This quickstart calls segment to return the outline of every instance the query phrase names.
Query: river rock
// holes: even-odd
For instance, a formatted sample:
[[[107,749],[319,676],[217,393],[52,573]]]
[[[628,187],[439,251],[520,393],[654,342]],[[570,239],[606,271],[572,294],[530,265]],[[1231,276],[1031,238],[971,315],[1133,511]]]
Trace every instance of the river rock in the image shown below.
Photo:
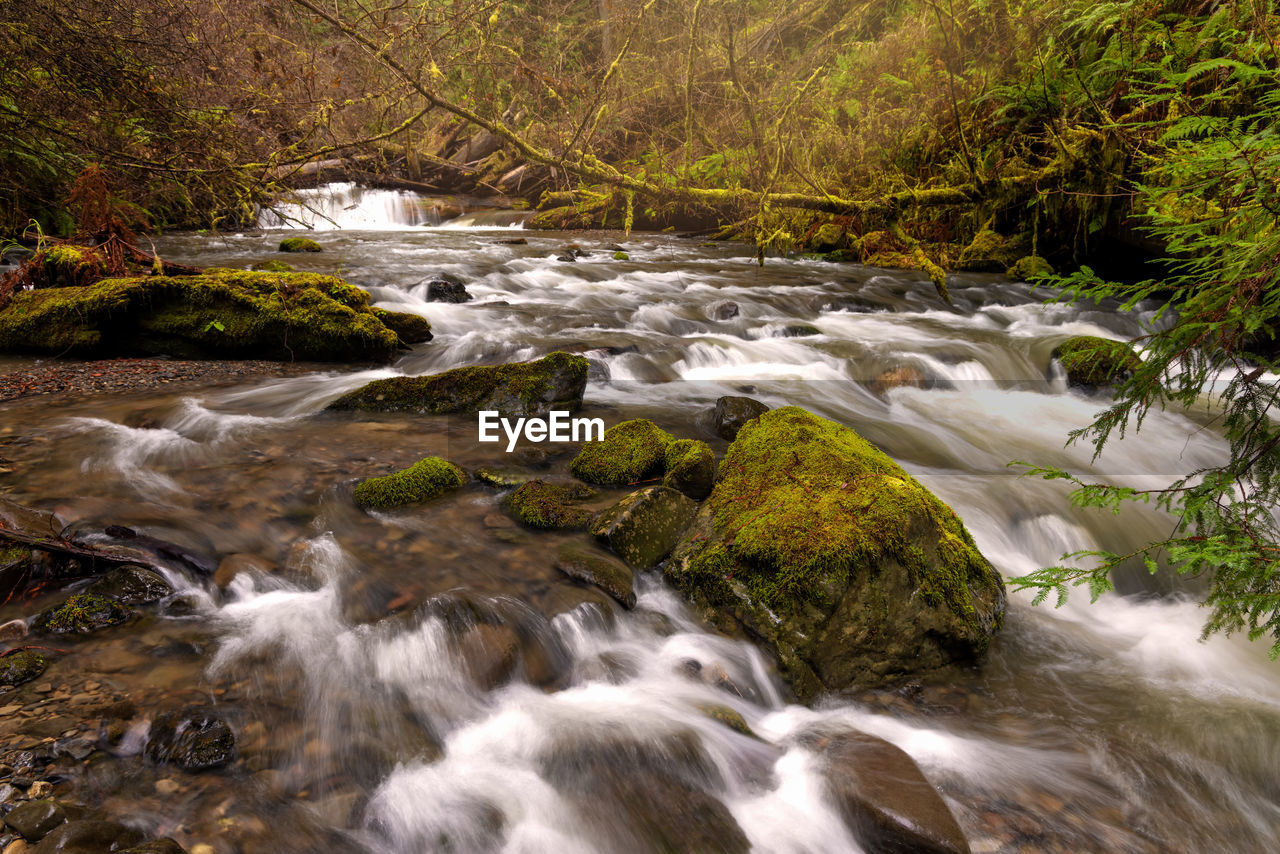
[[[351,362],[389,362],[404,350],[400,338],[369,305],[369,293],[336,277],[307,273],[281,274],[217,269],[199,275],[108,278],[83,287],[18,291],[0,312],[0,352],[43,353],[92,357],[167,355],[182,358],[241,358]]]
[[[188,854],[185,849],[170,837],[164,837],[122,850],[119,854]]]
[[[353,494],[354,503],[363,509],[388,509],[423,502],[460,486],[466,482],[466,476],[457,466],[438,457],[428,457],[401,471],[385,476],[365,479],[356,485]]]
[[[588,374],[587,360],[580,356],[557,352],[535,361],[494,366],[464,367],[425,377],[398,377],[376,380],[337,399],[327,408],[342,411],[413,412],[423,414],[474,413],[483,410],[497,410],[504,417],[544,415],[551,409],[574,410],[580,408]]]
[[[715,300],[708,304],[704,310],[708,319],[715,321],[726,321],[740,315],[740,308],[739,304],[731,300]]]
[[[279,569],[278,565],[271,561],[257,555],[244,553],[236,553],[224,557],[219,563],[213,577],[214,583],[221,589],[226,589],[238,575],[248,572],[255,572],[270,575]]]
[[[39,614],[33,622],[32,627],[37,632],[53,634],[87,634],[126,622],[131,612],[118,603],[99,595],[83,593],[71,596],[60,604]]]
[[[731,442],[747,422],[769,411],[769,407],[753,398],[738,396],[724,396],[717,399],[712,416],[713,425],[717,435]]]
[[[153,570],[139,566],[125,565],[111,570],[88,587],[86,592],[106,597],[126,605],[148,604],[156,602],[173,592],[172,588],[162,576]]]
[[[910,756],[895,745],[874,736],[852,730],[833,733],[806,733],[800,741],[819,754],[823,760],[827,788],[848,824],[868,854],[969,854],[970,848],[950,809]]]
[[[322,251],[321,245],[317,242],[311,239],[302,237],[290,237],[282,240],[278,247],[278,251],[291,253],[308,252],[318,252]]]
[[[634,589],[634,574],[629,566],[612,555],[586,545],[574,543],[562,547],[556,554],[555,567],[573,579],[598,587],[628,609],[634,608],[636,601]]]
[[[706,443],[698,440],[682,439],[670,442],[664,454],[665,473],[663,485],[676,489],[694,500],[701,500],[709,495],[714,484],[716,465],[714,453]]]
[[[17,686],[31,681],[43,674],[47,667],[47,662],[43,655],[36,650],[20,649],[0,656],[0,686]]]
[[[599,516],[591,527],[591,533],[634,568],[647,569],[655,565],[672,550],[694,516],[697,505],[678,491],[664,486],[654,486],[631,493]]]
[[[199,771],[222,766],[231,760],[235,747],[235,737],[229,725],[218,716],[202,708],[192,707],[179,711],[172,711],[158,714],[151,723],[146,748],[147,756],[154,761],[173,764],[187,771]]]
[[[483,483],[500,488],[515,488],[536,479],[535,475],[523,469],[510,468],[499,468],[486,466],[477,469],[474,473],[475,478]]]
[[[925,384],[925,375],[915,367],[903,366],[882,373],[871,383],[871,390],[877,394],[883,394],[894,388],[903,387],[922,388]]]
[[[822,334],[821,330],[817,327],[810,324],[788,324],[782,328],[780,333],[781,337],[793,338],[794,337],[810,337]]]
[[[30,842],[37,842],[44,838],[49,832],[67,820],[66,813],[60,805],[51,799],[43,799],[28,802],[17,807],[4,818],[5,824]]]
[[[1003,273],[1016,262],[1023,252],[1018,242],[989,229],[983,229],[976,234],[971,242],[961,251],[955,267],[958,271],[973,272]]]
[[[466,289],[465,284],[460,280],[450,275],[441,275],[427,281],[426,302],[441,302],[457,304],[469,301],[474,298]]]
[[[430,323],[424,318],[416,314],[405,312],[397,312],[375,307],[371,309],[376,317],[395,333],[405,346],[428,341],[433,338]]]
[[[49,833],[33,850],[33,854],[103,854],[122,851],[143,842],[143,835],[138,831],[114,821],[78,820],[62,824]]]
[[[1068,339],[1055,348],[1052,355],[1062,363],[1069,385],[1090,388],[1095,388],[1120,383],[1128,379],[1141,362],[1131,346],[1124,343],[1094,336],[1077,336]]]
[[[570,471],[575,477],[590,483],[610,485],[628,485],[661,474],[664,470],[666,450],[673,440],[672,436],[651,421],[644,419],[636,419],[619,423],[605,432],[603,440],[584,443],[581,451],[570,464]]]
[[[715,489],[664,569],[669,579],[724,629],[743,628],[777,653],[784,676],[801,699],[810,700],[822,692],[875,686],[982,657],[1003,616],[1006,595],[999,575],[979,551],[957,516],[886,455],[847,428],[792,406],[768,412],[744,426],[723,460]]]
[[[589,498],[595,494],[593,490],[580,484],[564,485],[550,484],[540,480],[532,480],[522,485],[511,494],[504,503],[507,510],[517,521],[529,527],[543,530],[566,529],[584,529],[592,519],[592,513],[574,505],[574,502]]]

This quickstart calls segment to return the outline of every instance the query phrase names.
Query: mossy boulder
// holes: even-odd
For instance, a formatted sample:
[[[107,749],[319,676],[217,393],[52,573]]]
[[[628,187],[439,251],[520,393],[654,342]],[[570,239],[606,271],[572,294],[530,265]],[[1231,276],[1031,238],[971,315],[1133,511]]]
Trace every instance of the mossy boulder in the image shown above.
[[[714,484],[716,468],[715,456],[712,450],[705,442],[689,439],[673,440],[667,447],[664,456],[665,475],[663,481],[663,485],[676,489],[691,498],[701,500],[709,495]]]
[[[955,662],[974,662],[984,653],[1004,614],[1005,594],[1001,578],[979,551],[957,516],[885,454],[847,428],[792,406],[765,413],[744,427],[722,461],[717,484],[694,523],[663,568],[669,579],[722,628],[743,628],[776,651],[784,675],[800,698],[810,699],[822,692],[879,685],[925,673]]]
[[[697,707],[705,716],[743,735],[751,737],[756,737],[744,718],[738,711],[728,706],[720,704],[702,704]]]
[[[1005,273],[1009,278],[1026,282],[1041,276],[1053,275],[1055,271],[1051,263],[1043,257],[1036,255],[1029,255],[1021,258],[1008,268]]]
[[[533,480],[523,484],[507,497],[505,504],[507,510],[517,521],[529,527],[546,530],[563,529],[584,529],[589,523],[593,514],[573,503],[589,498],[595,494],[593,490],[580,484],[564,485],[550,484],[540,480]]]
[[[276,273],[284,273],[295,272],[296,268],[287,262],[276,259],[271,259],[266,261],[256,263],[252,265],[251,270],[258,271]]]
[[[159,276],[104,279],[88,286],[16,292],[0,314],[0,352],[70,354],[84,357],[162,355],[186,358],[251,358],[355,362],[387,362],[399,354],[404,347],[396,332],[385,323],[389,313],[380,315],[370,308],[368,293],[335,277],[304,273],[282,274],[214,269],[199,275],[175,277]]]
[[[754,399],[741,396],[723,396],[717,400],[712,415],[712,423],[717,434],[723,438],[732,441],[747,422],[769,411],[769,407]]]
[[[68,243],[52,246],[37,252],[30,262],[35,269],[34,279],[38,287],[47,288],[78,287],[88,285],[107,274],[106,260],[99,251],[91,247]]]
[[[584,357],[556,352],[535,361],[494,366],[461,367],[435,375],[419,377],[395,377],[374,381],[335,400],[328,409],[343,411],[412,412],[422,414],[473,413],[483,410],[497,410],[504,417],[544,415],[551,409],[575,410],[580,407],[587,380],[588,364]]]
[[[614,252],[612,256],[614,260],[623,261],[629,261],[629,255],[627,252],[620,250]]]
[[[602,440],[585,443],[580,453],[570,464],[570,471],[575,477],[590,483],[609,485],[627,485],[663,474],[667,448],[675,439],[648,419],[636,419],[619,423],[605,432]]]
[[[292,253],[305,252],[318,252],[322,251],[321,245],[314,240],[302,237],[292,237],[282,240],[278,247],[279,251]]]
[[[130,611],[115,601],[96,594],[83,593],[70,596],[61,604],[39,614],[33,622],[33,629],[38,632],[53,634],[87,634],[126,622],[130,616]]]
[[[372,308],[373,314],[397,335],[402,343],[408,345],[429,341],[433,337],[430,324],[426,319],[416,314],[392,311],[379,308]]]
[[[109,571],[86,589],[88,593],[102,596],[126,605],[149,604],[156,602],[173,592],[172,588],[162,576],[153,570],[144,567],[125,565]]]
[[[957,260],[956,269],[969,272],[1003,273],[1023,255],[1022,248],[1017,241],[1006,237],[990,229],[983,229],[976,234],[973,239],[961,252]]]
[[[235,748],[234,733],[225,721],[209,711],[194,707],[183,710],[158,714],[151,723],[146,748],[147,757],[157,762],[173,764],[186,771],[201,771],[226,765],[233,757]]]
[[[601,513],[592,524],[591,533],[634,568],[647,569],[654,566],[668,554],[677,543],[694,516],[697,505],[678,491],[664,486],[654,486],[629,494],[612,507]]]
[[[1099,387],[1122,382],[1130,377],[1141,362],[1132,347],[1125,343],[1093,336],[1076,336],[1065,341],[1053,350],[1053,356],[1059,360],[1066,373],[1069,384],[1073,386]]]
[[[364,509],[382,510],[423,502],[463,485],[466,480],[465,474],[455,465],[438,457],[427,457],[407,468],[389,475],[365,479],[355,486],[353,497],[355,504]]]
[[[848,242],[844,228],[834,223],[827,223],[817,228],[808,241],[808,247],[811,251],[819,253],[827,253],[844,248]]]
[[[0,686],[11,687],[31,681],[41,675],[47,667],[47,662],[43,655],[34,650],[24,649],[10,652],[0,657]]]
[[[573,543],[561,548],[556,555],[554,567],[577,581],[593,585],[608,594],[629,610],[636,605],[633,571],[628,565],[612,555],[588,545]]]

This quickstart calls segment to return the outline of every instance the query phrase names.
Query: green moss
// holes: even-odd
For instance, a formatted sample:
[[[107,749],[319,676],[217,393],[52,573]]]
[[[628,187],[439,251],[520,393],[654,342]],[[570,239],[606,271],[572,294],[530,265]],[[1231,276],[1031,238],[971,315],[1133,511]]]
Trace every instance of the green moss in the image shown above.
[[[529,414],[549,408],[578,408],[586,381],[588,365],[585,358],[557,351],[536,361],[496,366],[464,367],[425,377],[399,377],[377,380],[339,398],[328,407],[333,410],[402,411],[429,414],[495,409],[507,414],[514,412]]]
[[[391,311],[379,308],[372,308],[373,312],[378,319],[395,332],[402,342],[406,345],[428,341],[432,339],[431,327],[429,322],[419,315],[408,313]]]
[[[830,608],[832,592],[845,589],[851,576],[892,557],[907,569],[915,586],[927,598],[965,616],[972,612],[970,586],[987,587],[998,582],[956,515],[885,454],[847,428],[792,406],[767,412],[743,428],[721,464],[719,480],[709,502],[714,518],[714,542],[691,558],[688,569],[711,601],[728,601],[726,573],[745,586],[752,598],[780,611],[795,609],[797,601]],[[913,535],[926,518],[943,534],[935,561],[928,560]]]
[[[1101,386],[1127,379],[1141,362],[1130,345],[1094,336],[1078,336],[1069,339],[1058,346],[1053,353],[1065,369],[1070,385]]]
[[[176,277],[159,276],[105,279],[87,287],[17,292],[0,315],[0,352],[69,353],[82,356],[153,355],[192,357],[307,359],[325,361],[388,361],[403,349],[400,339],[369,306],[368,293],[335,277],[304,273],[280,274],[231,270],[208,271],[200,275]]]
[[[719,704],[702,704],[697,707],[704,715],[743,735],[755,738],[755,734],[740,713],[728,706]]]
[[[844,228],[834,223],[826,223],[818,228],[809,239],[808,245],[814,252],[825,253],[834,251],[843,248],[846,242],[846,237]]]
[[[983,229],[977,233],[969,245],[961,251],[956,266],[960,270],[974,272],[1004,273],[1023,253],[1019,251],[1018,242],[989,229]]]
[[[279,246],[279,251],[284,252],[318,252],[322,251],[321,245],[312,239],[301,237],[292,237],[282,240]]]
[[[279,273],[293,272],[297,269],[292,265],[283,261],[272,259],[252,265],[252,269],[256,271]]]
[[[449,462],[438,457],[427,457],[405,469],[387,476],[371,478],[361,481],[355,488],[353,497],[356,505],[364,509],[387,509],[422,502],[462,485],[466,479],[461,469]]]
[[[664,468],[667,447],[674,441],[673,437],[649,420],[637,419],[620,423],[606,431],[602,441],[586,443],[579,454],[570,464],[570,471],[576,477],[589,483],[620,485],[635,483],[660,474]]]
[[[0,657],[0,686],[14,686],[23,684],[36,678],[44,672],[47,666],[47,661],[40,653],[34,650],[24,650],[20,649],[9,652]]]
[[[1055,272],[1053,266],[1044,258],[1037,255],[1029,255],[1021,258],[1005,271],[1007,277],[1020,281],[1028,282],[1038,277],[1051,275]]]
[[[594,491],[582,485],[562,486],[535,480],[524,483],[507,498],[506,505],[512,516],[524,525],[539,529],[584,529],[591,520],[592,514],[582,508],[573,506],[572,502],[589,498],[594,495]]]
[[[98,595],[85,593],[71,596],[60,605],[41,614],[35,622],[36,630],[57,634],[86,634],[99,629],[123,623],[128,619],[129,611],[114,601]]]
[[[709,494],[714,484],[715,468],[715,456],[709,445],[699,440],[679,439],[671,442],[667,447],[664,454],[664,468],[666,473],[663,481],[664,485],[677,489],[692,498],[700,500]]]
[[[629,260],[629,255],[624,251],[616,251],[613,255],[614,260],[625,261]]]
[[[40,287],[76,287],[90,284],[106,275],[107,269],[106,261],[98,251],[90,247],[67,243],[48,247],[35,255],[31,261],[38,271]]]

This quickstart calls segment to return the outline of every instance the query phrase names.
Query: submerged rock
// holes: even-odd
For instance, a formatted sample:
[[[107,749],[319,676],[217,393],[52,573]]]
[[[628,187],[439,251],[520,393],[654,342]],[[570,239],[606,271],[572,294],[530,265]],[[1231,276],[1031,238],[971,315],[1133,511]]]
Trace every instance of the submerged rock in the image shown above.
[[[103,596],[126,605],[149,604],[158,601],[173,592],[172,588],[160,574],[144,567],[127,565],[111,570],[87,588],[87,593]]]
[[[871,383],[871,390],[877,394],[883,394],[892,389],[900,387],[924,388],[926,378],[922,372],[913,367],[903,366],[882,373]]]
[[[1094,336],[1076,336],[1065,341],[1053,350],[1053,356],[1060,361],[1067,375],[1068,383],[1073,386],[1099,387],[1122,382],[1130,377],[1134,369],[1141,365],[1141,361],[1131,346],[1124,343]]]
[[[219,717],[203,709],[193,707],[182,710],[160,713],[151,723],[146,748],[147,757],[157,762],[173,764],[187,771],[200,771],[224,765],[231,760],[235,747],[235,737],[229,725]]]
[[[464,303],[473,299],[472,295],[467,291],[464,283],[455,277],[447,275],[441,275],[427,281],[426,302]]]
[[[717,434],[723,438],[732,441],[747,422],[769,411],[769,407],[753,398],[738,396],[724,396],[717,399],[712,416],[713,425]]]
[[[590,533],[635,568],[646,569],[655,565],[672,550],[694,516],[697,505],[678,491],[664,486],[654,486],[632,493],[601,514],[592,525]]]
[[[738,303],[728,299],[714,301],[708,304],[705,308],[705,313],[708,319],[716,321],[726,321],[740,315],[740,307]]]
[[[38,632],[54,634],[87,634],[125,622],[131,613],[118,603],[102,596],[89,593],[71,595],[61,604],[39,614],[33,622],[33,629]]]
[[[633,572],[629,566],[611,555],[592,547],[576,543],[564,546],[557,553],[555,561],[556,568],[575,580],[594,585],[610,595],[627,609],[634,608],[636,601]]]
[[[580,484],[568,485],[550,484],[540,480],[533,480],[523,484],[505,499],[506,508],[516,520],[529,527],[546,530],[557,529],[581,529],[587,527],[593,514],[572,503],[591,497],[594,491]]]
[[[376,380],[337,399],[328,408],[332,410],[349,410],[438,414],[497,410],[504,417],[544,415],[551,409],[575,410],[580,408],[588,374],[587,360],[580,356],[557,352],[535,361],[494,366],[464,367],[425,377],[398,377]]]
[[[455,465],[438,457],[428,457],[403,470],[386,476],[369,478],[356,485],[353,495],[356,505],[364,509],[387,509],[422,502],[462,485],[466,480],[465,474]]]
[[[605,432],[603,440],[585,443],[580,453],[570,464],[570,471],[575,477],[590,483],[610,485],[628,485],[663,473],[667,448],[674,438],[651,421],[644,419],[636,419],[619,423]]]
[[[119,822],[91,820],[68,821],[53,829],[33,850],[33,854],[103,854],[107,852],[120,852],[143,841],[143,834]]]
[[[851,829],[868,854],[969,854],[970,847],[949,808],[909,755],[885,740],[860,732],[850,730],[834,733],[807,733],[802,738],[803,744],[823,757],[827,788]]]
[[[290,237],[281,241],[278,248],[282,252],[296,253],[299,252],[318,252],[322,251],[321,245],[314,240],[302,237]]]
[[[785,676],[802,700],[824,691],[873,686],[982,656],[1002,618],[1006,598],[1001,578],[981,554],[956,515],[887,456],[847,428],[792,406],[765,413],[742,429],[721,465],[719,480],[689,532],[664,567],[669,579],[724,627],[741,626],[776,651]]]
[[[16,292],[0,314],[0,352],[73,354],[79,356],[166,355],[184,358],[244,358],[386,363],[403,350],[403,342],[385,320],[400,321],[390,313],[371,310],[368,293],[335,277],[303,273],[281,274],[215,269],[199,275],[174,277],[162,276],[103,279],[87,286]]]
[[[698,440],[682,439],[670,442],[664,456],[665,475],[663,485],[673,488],[696,500],[701,500],[710,494],[714,484],[716,465],[714,453],[706,443]]]
[[[50,799],[42,799],[28,802],[13,809],[4,819],[5,824],[29,842],[38,842],[53,830],[67,820],[66,813],[58,803]]]
[[[19,649],[0,656],[0,686],[17,686],[33,680],[45,672],[48,663],[42,654],[34,650]]]

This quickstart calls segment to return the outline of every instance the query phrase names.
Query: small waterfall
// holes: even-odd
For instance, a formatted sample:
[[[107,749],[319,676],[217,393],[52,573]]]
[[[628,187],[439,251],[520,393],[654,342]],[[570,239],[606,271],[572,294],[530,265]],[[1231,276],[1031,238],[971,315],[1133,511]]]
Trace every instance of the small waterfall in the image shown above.
[[[260,210],[259,227],[268,229],[299,228],[318,230],[350,229],[389,230],[434,226],[457,215],[457,209],[445,205],[439,200],[406,191],[366,188],[351,182],[343,182],[294,191],[293,200]]]

